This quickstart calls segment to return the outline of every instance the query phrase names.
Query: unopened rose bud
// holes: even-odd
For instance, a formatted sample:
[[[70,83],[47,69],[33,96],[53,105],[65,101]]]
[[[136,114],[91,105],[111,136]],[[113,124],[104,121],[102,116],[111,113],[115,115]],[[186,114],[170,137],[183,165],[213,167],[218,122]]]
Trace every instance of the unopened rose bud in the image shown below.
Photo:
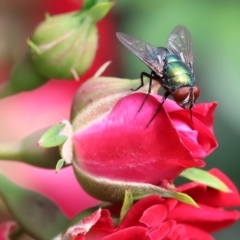
[[[150,95],[139,112],[139,110],[146,96],[143,92],[147,90],[147,85],[134,94],[130,89],[139,86],[139,80],[135,81],[113,78],[100,77],[91,79],[82,85],[76,94],[73,102],[71,115],[73,131],[73,165],[76,176],[83,189],[95,198],[111,202],[122,201],[126,190],[129,189],[135,199],[144,194],[158,194],[164,197],[172,197],[183,200],[183,195],[176,196],[170,184],[183,170],[194,167],[204,167],[203,159],[218,146],[212,131],[213,115],[216,103],[197,104],[193,111],[194,121],[194,129],[189,121],[189,112],[180,108],[174,101],[166,100],[162,109],[156,116],[150,125],[146,126],[162,102],[162,97],[154,94]],[[209,125],[206,125],[203,119],[207,119]],[[189,202],[184,195],[184,202]]]
[[[98,37],[96,25],[96,22],[103,18],[114,4],[110,2],[101,2],[103,3],[98,3],[88,9],[84,8],[83,10],[54,16],[48,16],[45,21],[40,24],[30,38],[28,42],[32,55],[32,60],[37,70],[44,76],[49,78],[66,79],[78,79],[82,74],[86,72],[91,65],[95,55],[97,47]]]

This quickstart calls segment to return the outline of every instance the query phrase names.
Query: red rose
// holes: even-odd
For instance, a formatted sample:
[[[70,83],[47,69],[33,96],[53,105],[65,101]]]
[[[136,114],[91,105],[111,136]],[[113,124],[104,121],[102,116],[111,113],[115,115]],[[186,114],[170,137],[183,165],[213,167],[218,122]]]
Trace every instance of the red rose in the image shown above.
[[[141,200],[134,204],[118,227],[113,230],[112,223],[109,218],[110,215],[104,210],[99,210],[70,229],[65,235],[67,240],[93,239],[96,240],[125,240],[129,239],[148,240],[159,240],[163,239],[174,240],[188,240],[192,239],[197,240],[213,240],[212,233],[227,227],[240,219],[240,212],[233,210],[228,211],[223,208],[236,206],[240,206],[240,196],[234,184],[222,173],[215,168],[211,173],[222,180],[232,192],[228,193],[224,193],[194,182],[180,186],[178,190],[183,190],[196,200],[200,208],[198,208],[185,204],[173,199],[163,199],[156,195],[152,195]],[[105,218],[105,224],[102,222]]]
[[[85,218],[76,225],[72,227],[70,227],[64,235],[62,239],[63,240],[83,240],[87,239],[98,240],[102,239],[105,236],[107,236],[115,231],[113,221],[108,210],[104,209],[100,209],[95,212],[89,216]]]
[[[213,114],[217,104],[215,103],[207,103],[197,104],[193,110],[193,124],[191,123],[189,110],[182,109],[173,101],[167,100],[162,109],[151,123],[149,127],[146,126],[154,114],[162,99],[159,95],[150,95],[140,112],[138,111],[146,94],[128,92],[126,97],[121,98],[117,96],[121,91],[111,95],[107,93],[100,100],[98,95],[96,102],[94,94],[98,94],[99,88],[104,88],[105,92],[121,82],[125,82],[128,80],[109,79],[101,79],[93,81],[96,87],[91,86],[90,81],[87,86],[83,85],[77,95],[78,102],[85,101],[83,104],[86,109],[85,113],[82,109],[79,113],[86,121],[82,123],[75,121],[73,124],[75,133],[73,137],[76,162],[80,168],[93,176],[114,180],[128,182],[148,183],[158,185],[164,180],[170,181],[177,177],[184,169],[194,167],[200,167],[204,166],[203,159],[218,146],[212,130],[213,118]],[[87,122],[85,114],[87,112],[90,124],[85,128],[83,124]],[[86,104],[87,93],[90,99]],[[115,100],[115,106],[111,106]],[[105,80],[104,84],[100,83]],[[95,103],[96,107],[92,107]]]

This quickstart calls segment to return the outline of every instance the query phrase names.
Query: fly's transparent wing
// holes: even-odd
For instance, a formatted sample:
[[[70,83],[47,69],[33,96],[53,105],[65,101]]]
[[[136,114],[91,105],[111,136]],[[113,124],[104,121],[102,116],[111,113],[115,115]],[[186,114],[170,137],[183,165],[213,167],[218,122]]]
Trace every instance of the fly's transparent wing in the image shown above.
[[[122,44],[136,56],[143,62],[151,69],[157,73],[161,73],[163,70],[164,61],[163,63],[164,53],[166,56],[166,50],[163,49],[165,48],[158,48],[156,47],[139,40],[128,35],[123,33],[116,33],[117,37]]]
[[[193,73],[193,65],[194,59],[192,43],[192,39],[191,35],[189,31],[186,27],[180,25],[176,27],[175,27],[171,33],[170,34],[167,43],[167,48],[171,50],[174,54],[178,54],[181,58],[190,68]]]

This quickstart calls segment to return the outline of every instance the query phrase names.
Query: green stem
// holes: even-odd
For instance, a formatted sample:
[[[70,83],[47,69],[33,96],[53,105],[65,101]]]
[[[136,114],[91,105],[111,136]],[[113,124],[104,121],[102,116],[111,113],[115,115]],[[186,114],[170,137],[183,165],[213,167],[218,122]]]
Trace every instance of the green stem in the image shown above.
[[[0,144],[0,160],[15,160],[19,158],[21,154],[21,148],[20,144],[16,143],[2,143],[4,144]]]
[[[46,130],[45,129],[36,132],[32,134],[18,142],[0,144],[0,159],[4,160],[17,161],[23,162],[29,164],[40,167],[47,168],[51,168],[55,169],[57,163],[60,158],[61,158],[58,147],[46,148],[42,148],[36,145],[41,136]]]

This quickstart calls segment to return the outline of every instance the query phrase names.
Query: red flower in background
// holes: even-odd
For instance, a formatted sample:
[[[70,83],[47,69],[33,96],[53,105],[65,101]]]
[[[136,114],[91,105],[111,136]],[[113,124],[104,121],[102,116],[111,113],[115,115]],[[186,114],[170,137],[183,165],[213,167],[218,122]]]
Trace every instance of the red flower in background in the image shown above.
[[[148,128],[146,126],[155,112],[161,101],[161,97],[156,95],[150,96],[139,113],[138,111],[145,96],[146,95],[137,93],[128,96],[119,100],[113,108],[112,111],[103,118],[96,118],[95,122],[85,128],[76,129],[73,137],[75,154],[79,167],[85,171],[97,177],[103,177],[112,180],[117,180],[144,183],[159,184],[164,180],[170,181],[177,177],[181,171],[187,168],[204,166],[204,162],[201,159],[205,157],[217,147],[217,143],[212,129],[213,119],[213,114],[216,107],[216,103],[211,103],[197,104],[193,110],[193,124],[191,123],[189,111],[181,108],[173,101],[167,100],[162,109],[152,122]],[[109,104],[106,99],[105,104]]]
[[[107,210],[98,210],[90,216],[84,219],[67,231],[64,239],[69,240],[82,240],[86,239],[99,240],[125,240],[129,239],[148,240],[162,240],[166,239],[171,240],[213,240],[212,233],[227,227],[240,219],[240,213],[235,210],[226,210],[223,208],[240,206],[240,196],[235,186],[223,173],[216,169],[209,171],[214,175],[220,179],[228,186],[231,191],[230,193],[224,193],[194,182],[180,186],[178,190],[189,194],[198,203],[199,208],[194,207],[177,201],[173,199],[163,199],[155,195],[152,195],[141,200],[134,204],[118,227],[113,228],[113,223]]]

